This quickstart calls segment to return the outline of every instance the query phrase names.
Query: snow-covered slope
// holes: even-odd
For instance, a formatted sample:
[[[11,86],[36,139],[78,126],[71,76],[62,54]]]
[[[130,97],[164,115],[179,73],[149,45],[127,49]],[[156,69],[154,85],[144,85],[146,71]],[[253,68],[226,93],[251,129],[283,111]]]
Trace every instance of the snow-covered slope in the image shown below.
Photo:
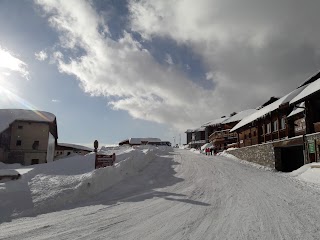
[[[91,239],[151,240],[192,239],[216,240],[225,239],[232,240],[257,239],[261,240],[286,239],[319,239],[320,234],[319,221],[319,189],[311,187],[285,174],[257,168],[223,156],[207,156],[189,151],[175,148],[174,152],[161,157],[157,157],[152,161],[137,175],[127,178],[105,191],[79,204],[75,204],[60,211],[43,214],[28,218],[12,219],[12,221],[0,224],[0,239],[30,240]]]
[[[173,149],[168,147],[156,148],[158,147],[147,146],[149,147],[138,147],[134,149],[129,147],[120,148],[114,151],[116,154],[116,161],[114,166],[100,169],[94,169],[94,161],[95,157],[94,152],[85,156],[76,156],[63,159],[51,163],[36,165],[28,168],[29,171],[22,171],[27,168],[20,168],[15,170],[23,173],[21,179],[14,181],[0,183],[0,222],[9,217],[13,217],[36,214],[53,211],[58,209],[65,205],[82,200],[105,190],[127,177],[135,175],[141,170],[160,153],[166,152]]]

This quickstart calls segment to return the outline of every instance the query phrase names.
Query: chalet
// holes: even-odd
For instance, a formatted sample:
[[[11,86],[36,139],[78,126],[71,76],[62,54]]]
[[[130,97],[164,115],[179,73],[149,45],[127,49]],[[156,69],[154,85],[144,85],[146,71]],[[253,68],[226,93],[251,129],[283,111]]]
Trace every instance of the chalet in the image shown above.
[[[221,130],[222,128],[222,122],[228,119],[228,117],[224,116],[220,117],[222,118],[215,119],[208,122],[202,125],[203,128],[205,128],[205,143],[208,143],[210,141],[209,138],[212,133],[218,130]]]
[[[58,143],[55,150],[55,158],[61,158],[67,156],[71,154],[85,155],[91,152],[93,152],[93,149],[91,148],[80,145],[65,143]]]
[[[320,121],[320,78],[320,73],[309,79],[292,92],[264,107],[252,114],[242,120],[229,131],[236,132],[238,136],[238,147],[242,148],[244,147],[257,146],[254,148],[246,148],[246,153],[251,152],[252,158],[268,158],[267,162],[278,170],[285,171],[291,171],[298,168],[304,164],[319,159],[320,139],[319,129]],[[235,154],[243,155],[243,153],[234,151]],[[248,155],[244,158],[250,159]]]
[[[19,109],[0,109],[0,161],[6,163],[19,163],[23,165],[29,165],[49,162],[53,161],[58,135],[56,117],[51,113],[42,111]]]
[[[237,131],[238,135],[238,146],[241,147],[254,145],[281,139],[284,139],[288,137],[288,128],[286,125],[286,118],[294,108],[289,105],[290,101],[302,91],[306,87],[304,86],[295,90],[274,102],[266,106],[249,116],[245,118],[232,128],[231,132]]]
[[[146,145],[148,143],[157,142],[161,142],[161,139],[157,138],[128,138],[130,139],[126,139],[120,142],[119,141],[119,146],[124,145],[136,146],[137,145]]]
[[[226,149],[230,147],[236,147],[237,145],[237,134],[234,132],[230,132],[231,129],[241,120],[249,115],[250,115],[257,111],[256,109],[250,109],[239,112],[231,114],[230,117],[226,118],[221,122],[212,127],[216,130],[214,132],[210,134],[209,139],[210,143],[211,142],[215,149],[220,150]]]
[[[206,143],[205,135],[206,131],[206,127],[199,127],[201,128],[193,129],[189,129],[185,132],[187,135],[187,144],[192,148],[198,148],[202,146],[202,145]]]

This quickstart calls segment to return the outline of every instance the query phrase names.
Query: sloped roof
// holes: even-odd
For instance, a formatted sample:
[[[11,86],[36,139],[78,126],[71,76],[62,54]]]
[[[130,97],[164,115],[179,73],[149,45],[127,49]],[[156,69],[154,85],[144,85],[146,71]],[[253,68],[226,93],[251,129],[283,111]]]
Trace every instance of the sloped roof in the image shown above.
[[[297,105],[299,107],[294,107],[293,111],[287,116],[287,118],[291,117],[295,115],[304,111],[305,103],[306,102],[303,102]]]
[[[290,104],[293,104],[301,102],[305,100],[305,98],[315,93],[320,91],[320,79],[319,79],[315,81],[310,83],[309,85],[303,86],[305,87],[303,91],[293,98],[290,102]]]
[[[220,118],[212,120],[202,125],[201,127],[214,126],[220,124],[224,121],[228,119],[228,117],[222,117],[224,118]]]
[[[222,124],[230,123],[242,120],[244,118],[254,113],[259,110],[253,109],[246,109],[248,110],[244,110],[230,117],[222,122]]]
[[[205,127],[201,127],[196,129],[193,131],[196,132],[205,131]]]
[[[304,82],[298,87],[300,87],[305,85],[309,85],[307,84],[311,83],[320,78],[320,72],[318,72],[318,73],[310,77]]]
[[[188,130],[184,133],[190,133],[194,132],[194,129],[186,129]]]
[[[42,122],[53,122],[56,118],[54,114],[48,112],[35,110],[19,109],[0,109],[0,132],[4,131],[7,127],[8,128],[11,123],[17,120],[31,121]]]
[[[284,96],[278,100],[268,105],[252,114],[248,116],[243,119],[236,125],[230,130],[231,132],[236,130],[258,119],[263,117],[269,113],[270,113],[278,108],[282,104],[288,103],[290,101],[300,93],[307,87],[305,86],[299,87],[301,88],[296,89],[288,94]]]
[[[58,146],[66,147],[70,147],[70,148],[82,150],[89,151],[93,151],[93,148],[91,148],[84,146],[75,144],[63,143],[58,143]]]
[[[200,128],[193,129],[189,129],[184,133],[189,133],[198,132],[205,131],[205,128],[207,127],[198,127]]]
[[[157,138],[130,138],[129,140],[129,144],[141,144],[143,142],[161,142],[161,139]]]

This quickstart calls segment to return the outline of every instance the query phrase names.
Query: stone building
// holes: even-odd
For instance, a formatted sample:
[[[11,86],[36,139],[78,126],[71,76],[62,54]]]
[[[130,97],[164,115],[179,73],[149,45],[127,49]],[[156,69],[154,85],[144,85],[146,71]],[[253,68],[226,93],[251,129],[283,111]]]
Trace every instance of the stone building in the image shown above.
[[[42,111],[21,109],[0,109],[0,161],[6,163],[19,163],[23,165],[29,165],[49,162],[53,161],[58,135],[56,117],[51,113]]]

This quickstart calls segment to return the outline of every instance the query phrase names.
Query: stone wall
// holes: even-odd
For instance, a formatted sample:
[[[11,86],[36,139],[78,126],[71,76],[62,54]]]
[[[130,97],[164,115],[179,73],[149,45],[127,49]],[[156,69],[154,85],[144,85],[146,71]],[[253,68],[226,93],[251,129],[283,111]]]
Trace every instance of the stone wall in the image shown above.
[[[272,168],[275,168],[275,161],[274,148],[272,142],[271,143],[267,143],[263,144],[244,147],[237,149],[228,150],[228,153],[233,155],[238,158],[242,160],[246,160],[247,161],[252,162],[265,166]]]

